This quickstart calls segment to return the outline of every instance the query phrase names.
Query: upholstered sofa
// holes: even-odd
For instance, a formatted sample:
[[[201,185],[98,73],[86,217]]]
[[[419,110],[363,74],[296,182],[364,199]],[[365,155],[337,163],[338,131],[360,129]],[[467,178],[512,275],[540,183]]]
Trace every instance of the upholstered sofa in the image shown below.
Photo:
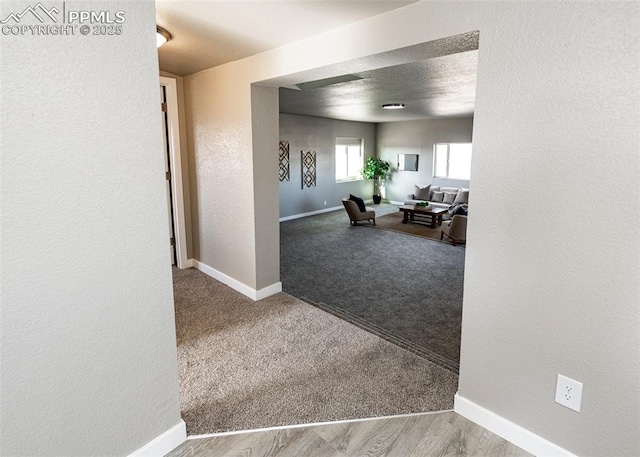
[[[465,188],[447,187],[428,185],[423,186],[415,185],[414,193],[408,194],[404,204],[407,205],[414,205],[417,203],[426,201],[435,208],[444,208],[448,209],[454,205],[468,204],[469,190]]]

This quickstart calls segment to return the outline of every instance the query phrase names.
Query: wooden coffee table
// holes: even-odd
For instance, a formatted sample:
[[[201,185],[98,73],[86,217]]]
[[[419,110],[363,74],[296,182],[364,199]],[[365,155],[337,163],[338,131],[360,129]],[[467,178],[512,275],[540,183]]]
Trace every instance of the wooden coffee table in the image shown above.
[[[399,207],[399,210],[403,212],[403,218],[402,223],[406,224],[410,221],[415,222],[415,215],[424,216],[430,219],[430,227],[433,228],[442,225],[442,215],[447,212],[447,208],[435,208],[431,206],[425,207],[410,205],[404,205]]]

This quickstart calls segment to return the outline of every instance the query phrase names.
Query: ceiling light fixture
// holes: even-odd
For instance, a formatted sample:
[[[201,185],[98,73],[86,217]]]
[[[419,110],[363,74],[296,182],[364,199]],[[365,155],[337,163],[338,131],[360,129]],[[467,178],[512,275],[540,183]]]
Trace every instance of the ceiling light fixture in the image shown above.
[[[401,103],[392,103],[390,104],[385,104],[381,106],[383,107],[381,108],[390,110],[399,109],[403,109],[405,108],[405,104]]]
[[[162,45],[171,40],[172,37],[170,33],[166,30],[159,26],[156,26],[157,32],[157,48],[161,47]]]

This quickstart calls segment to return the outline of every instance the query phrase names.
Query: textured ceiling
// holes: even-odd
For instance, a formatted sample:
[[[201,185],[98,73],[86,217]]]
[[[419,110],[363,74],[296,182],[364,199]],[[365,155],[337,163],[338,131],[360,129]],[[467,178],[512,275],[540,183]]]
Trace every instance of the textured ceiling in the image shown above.
[[[441,118],[470,117],[474,114],[478,50],[478,32],[472,32],[427,43],[424,55],[424,60],[367,71],[351,73],[344,78],[337,77],[319,81],[302,81],[280,90],[280,112],[337,119],[368,122],[386,122]],[[400,110],[383,110],[382,104],[403,103],[407,108]]]
[[[256,1],[202,0],[198,1],[178,0],[156,0],[156,23],[170,32],[173,38],[158,50],[160,69],[182,76],[246,57],[293,42],[413,3],[418,0],[329,0],[325,1],[309,0],[266,0]]]

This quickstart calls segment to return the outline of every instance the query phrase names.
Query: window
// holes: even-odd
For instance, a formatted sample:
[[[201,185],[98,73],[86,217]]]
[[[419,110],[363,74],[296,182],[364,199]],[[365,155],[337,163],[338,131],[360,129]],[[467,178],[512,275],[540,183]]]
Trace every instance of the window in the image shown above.
[[[363,139],[343,138],[336,138],[335,158],[336,170],[336,182],[362,180],[361,171],[364,165],[363,143]]]
[[[464,180],[470,180],[470,171],[472,152],[472,143],[439,143],[434,145],[434,177]]]

